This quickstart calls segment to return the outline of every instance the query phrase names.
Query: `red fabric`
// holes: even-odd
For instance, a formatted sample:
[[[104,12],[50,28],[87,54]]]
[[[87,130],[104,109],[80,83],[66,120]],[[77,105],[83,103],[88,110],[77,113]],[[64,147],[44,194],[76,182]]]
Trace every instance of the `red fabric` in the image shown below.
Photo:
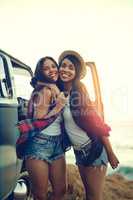
[[[109,131],[111,131],[111,128],[106,124],[105,124],[103,120],[98,114],[95,110],[91,110],[91,111],[88,112],[90,113],[83,115],[81,115],[80,120],[80,124],[82,125],[80,125],[89,135],[89,133],[93,133],[98,136],[109,136]]]
[[[71,90],[70,101],[70,109],[75,122],[81,128],[89,135],[93,135],[101,137],[104,136],[109,136],[109,132],[111,129],[104,121],[97,111],[96,110],[96,106],[90,99],[87,91],[84,85],[80,82],[79,84],[75,83],[75,85],[72,91]]]
[[[48,123],[49,122],[44,120],[42,121],[43,120],[39,121],[41,120],[37,120],[32,123],[34,127],[35,126],[37,128],[42,128],[40,127],[44,128],[45,128],[45,127]]]
[[[23,133],[24,134],[28,132],[32,129],[32,124],[27,123],[23,123],[19,125],[18,124],[18,128],[21,134]]]
[[[56,116],[46,119],[40,119],[42,120],[34,119],[26,119],[19,122],[18,122],[17,126],[20,132],[20,134],[24,134],[29,132],[32,131],[39,131],[44,129],[49,125],[56,119],[57,115]]]

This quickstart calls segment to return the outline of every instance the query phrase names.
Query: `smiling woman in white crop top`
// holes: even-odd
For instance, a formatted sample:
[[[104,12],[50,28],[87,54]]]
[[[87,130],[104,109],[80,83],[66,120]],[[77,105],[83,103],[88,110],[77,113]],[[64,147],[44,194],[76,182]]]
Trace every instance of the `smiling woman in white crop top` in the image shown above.
[[[87,128],[87,118],[84,116],[87,103],[85,104],[82,97],[87,97],[87,93],[84,86],[79,80],[84,77],[85,71],[85,64],[81,56],[77,52],[73,51],[65,51],[60,55],[59,60],[59,67],[60,83],[63,87],[60,86],[64,92],[68,94],[68,100],[63,113],[65,128],[68,135],[73,146],[76,160],[76,164],[78,165],[79,171],[85,188],[86,194],[86,200],[102,200],[102,195],[108,160],[113,168],[117,167],[119,162],[112,149],[107,136],[109,135],[108,130],[111,129],[100,120],[101,124],[104,128],[101,136],[100,137],[101,132],[101,128],[96,127],[99,134],[99,137],[96,132],[91,133],[92,129]],[[85,111],[82,113],[81,111]],[[84,118],[86,121],[84,122]],[[104,145],[106,148],[105,150]]]

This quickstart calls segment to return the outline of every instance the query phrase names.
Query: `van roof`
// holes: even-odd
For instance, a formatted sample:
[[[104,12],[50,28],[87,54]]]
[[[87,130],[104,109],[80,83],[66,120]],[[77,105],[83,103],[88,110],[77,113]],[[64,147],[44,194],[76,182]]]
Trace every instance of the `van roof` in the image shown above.
[[[20,65],[25,68],[28,68],[31,72],[31,67],[27,65],[21,61],[7,53],[1,49],[0,48],[0,52],[8,56],[9,58],[10,56],[11,61],[15,62],[16,64]]]

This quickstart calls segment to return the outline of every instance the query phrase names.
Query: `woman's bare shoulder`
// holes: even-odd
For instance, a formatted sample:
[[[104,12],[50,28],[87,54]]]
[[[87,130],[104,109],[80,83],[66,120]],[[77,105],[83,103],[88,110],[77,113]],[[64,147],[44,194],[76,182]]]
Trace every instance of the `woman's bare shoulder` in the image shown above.
[[[42,94],[46,97],[50,97],[52,93],[50,88],[46,87],[45,87],[41,89],[40,92]]]

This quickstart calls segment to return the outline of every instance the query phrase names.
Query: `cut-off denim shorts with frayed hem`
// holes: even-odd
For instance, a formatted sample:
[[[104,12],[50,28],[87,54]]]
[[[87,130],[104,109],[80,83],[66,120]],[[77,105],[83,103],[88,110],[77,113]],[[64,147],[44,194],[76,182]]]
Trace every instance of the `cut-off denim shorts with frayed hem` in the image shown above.
[[[91,161],[91,156],[89,150],[90,152],[90,145],[92,144],[87,144],[85,147],[80,150],[74,150],[74,152],[76,160],[76,165],[81,165],[87,167],[92,166],[97,167],[95,166],[100,166],[102,165],[107,166],[108,160],[107,153],[104,147],[105,146],[102,146],[102,150],[99,156],[92,160],[94,161]],[[93,153],[92,151],[91,153]]]
[[[37,135],[31,139],[30,140],[28,143],[26,148],[25,151],[24,159],[32,159],[43,160],[49,163],[49,164],[63,156],[64,156],[64,153],[62,148],[62,144],[61,139],[62,141],[62,137],[61,135],[53,136],[45,135],[38,133],[38,135]]]

